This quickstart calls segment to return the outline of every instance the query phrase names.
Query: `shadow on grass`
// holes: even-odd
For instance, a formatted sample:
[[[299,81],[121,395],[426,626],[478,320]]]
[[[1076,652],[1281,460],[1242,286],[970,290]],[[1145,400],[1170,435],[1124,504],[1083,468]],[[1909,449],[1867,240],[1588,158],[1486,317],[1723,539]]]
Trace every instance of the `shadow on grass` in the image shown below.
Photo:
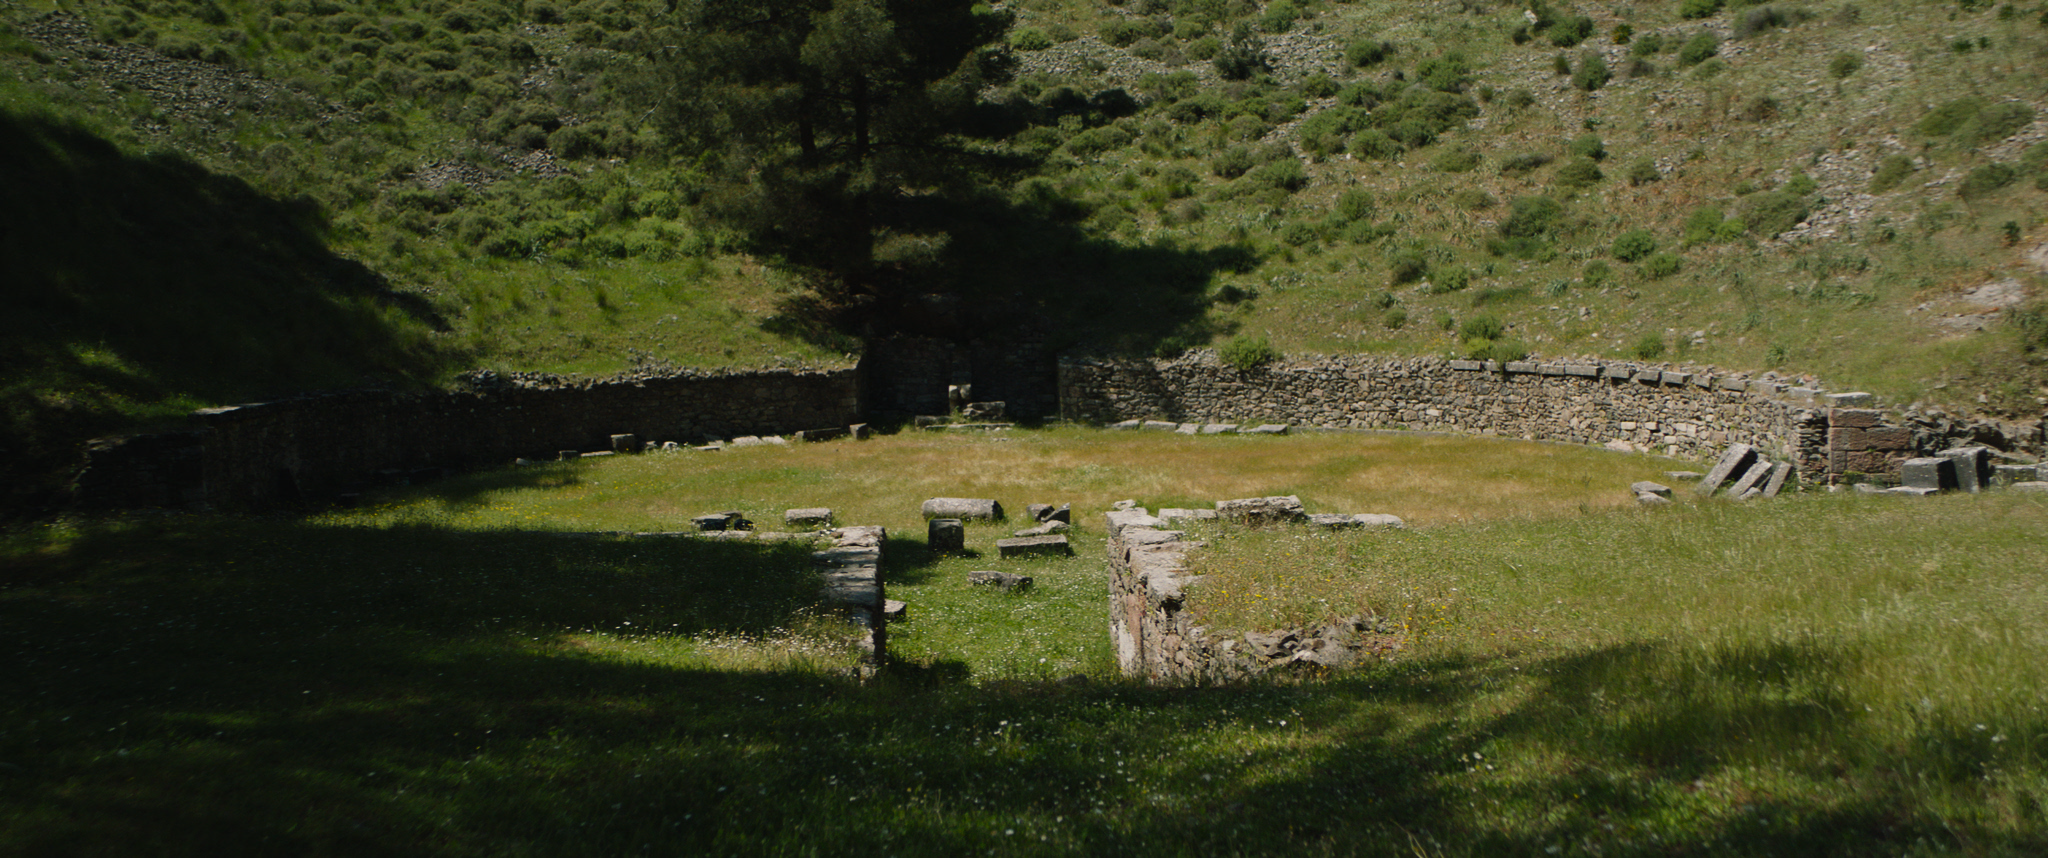
[[[68,547],[16,547],[0,569],[0,644],[13,666],[0,680],[0,852],[25,855],[126,854],[603,855],[632,854],[1305,854],[1868,854],[1909,850],[2038,855],[2048,844],[2036,810],[1999,809],[1989,770],[2039,780],[2042,761],[1964,725],[1929,720],[1919,735],[1890,740],[1867,731],[1859,710],[1830,689],[1852,662],[1824,647],[1784,644],[1693,652],[1643,644],[1515,661],[1422,661],[1384,666],[1314,683],[1160,689],[1108,681],[967,684],[964,663],[911,664],[868,686],[827,671],[740,671],[605,655],[567,632],[772,634],[815,592],[802,549],[723,542],[583,540],[538,534],[348,529],[234,520],[167,518],[91,530]],[[2048,732],[2039,715],[2000,729],[2014,735]]]
[[[444,359],[428,339],[429,331],[446,325],[421,298],[393,291],[379,275],[327,248],[325,219],[312,201],[269,198],[244,182],[175,155],[133,156],[80,125],[0,110],[0,297],[0,443],[15,448],[0,466],[14,491],[24,462],[48,469],[71,464],[68,444],[202,404],[241,401],[311,388],[420,383],[433,375]]]
[[[457,512],[473,510],[487,505],[495,495],[506,491],[525,489],[557,489],[577,486],[583,482],[582,473],[590,467],[587,462],[568,461],[540,463],[513,467],[499,467],[435,480],[411,490],[417,495],[432,499],[442,510]]]

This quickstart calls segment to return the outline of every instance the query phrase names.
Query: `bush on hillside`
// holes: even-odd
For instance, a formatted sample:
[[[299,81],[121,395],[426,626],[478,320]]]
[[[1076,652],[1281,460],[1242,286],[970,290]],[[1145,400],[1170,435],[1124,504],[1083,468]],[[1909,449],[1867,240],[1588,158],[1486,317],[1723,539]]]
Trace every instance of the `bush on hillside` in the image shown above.
[[[1455,147],[1440,153],[1432,162],[1432,166],[1440,172],[1455,173],[1469,172],[1477,167],[1481,161],[1481,155],[1473,149],[1462,147]]]
[[[1927,137],[1945,137],[1955,133],[1987,107],[1983,99],[1974,96],[1949,101],[1933,109],[1913,126],[1915,132]]]
[[[1913,158],[1902,154],[1895,154],[1886,157],[1880,162],[1872,177],[1869,187],[1870,193],[1887,193],[1896,187],[1915,170]]]
[[[1044,50],[1052,47],[1055,43],[1051,37],[1045,30],[1035,27],[1024,27],[1012,31],[1008,40],[1009,44],[1012,49],[1023,51],[1035,51]]]
[[[1250,80],[1253,76],[1270,70],[1270,63],[1262,43],[1255,37],[1247,34],[1232,39],[1230,43],[1222,47],[1212,60],[1213,67],[1223,79],[1233,81]]]
[[[1362,221],[1372,216],[1374,209],[1374,200],[1370,191],[1358,187],[1342,192],[1337,198],[1334,211],[1337,215],[1347,222]]]
[[[1679,50],[1678,59],[1681,66],[1690,66],[1699,64],[1719,54],[1720,39],[1711,32],[1702,32],[1688,39]]]
[[[1254,337],[1246,335],[1238,335],[1223,345],[1219,350],[1219,357],[1224,364],[1242,372],[1249,372],[1278,358],[1279,354],[1264,336]]]
[[[1352,66],[1369,67],[1379,64],[1394,53],[1395,47],[1392,42],[1361,39],[1352,42],[1346,47],[1345,56]]]
[[[1855,52],[1841,52],[1831,58],[1828,65],[1829,72],[1832,77],[1839,80],[1847,78],[1863,67],[1864,61],[1862,54]]]
[[[1484,314],[1467,319],[1458,328],[1463,339],[1497,340],[1505,333],[1505,324],[1499,317],[1489,314]]]
[[[1600,54],[1588,51],[1581,55],[1572,73],[1572,84],[1578,89],[1589,92],[1598,90],[1611,80],[1612,75],[1605,61]]]
[[[1250,147],[1239,145],[1229,147],[1216,154],[1210,161],[1210,168],[1213,174],[1223,179],[1234,179],[1245,174],[1258,164],[1256,156]]]
[[[1418,82],[1430,89],[1445,93],[1461,93],[1469,85],[1472,70],[1464,54],[1460,52],[1452,52],[1439,56],[1426,58],[1417,65],[1415,77]]]
[[[1720,208],[1710,205],[1695,208],[1685,221],[1682,229],[1683,241],[1689,245],[1719,243],[1733,240],[1741,235],[1745,227],[1740,219],[1726,217]]]
[[[1502,160],[1499,170],[1501,175],[1512,177],[1524,176],[1549,163],[1554,159],[1550,154],[1532,152],[1511,156]]]
[[[1691,19],[1698,19],[1712,16],[1722,8],[1722,0],[1681,0],[1679,7],[1679,13],[1682,18]]]
[[[1795,194],[1789,188],[1752,194],[1743,200],[1740,217],[1749,232],[1765,238],[1773,237],[1793,228],[1806,218],[1812,208],[1805,195]]]
[[[1652,279],[1662,279],[1676,274],[1681,268],[1681,259],[1677,255],[1666,252],[1660,252],[1651,256],[1642,263],[1641,269],[1646,276]]]
[[[1986,196],[2011,184],[2017,179],[2019,174],[2012,166],[2001,163],[1991,163],[1976,168],[1969,172],[1958,185],[1957,194],[1967,200],[1973,200]]]
[[[1792,27],[1811,18],[1812,14],[1801,9],[1784,9],[1774,6],[1764,6],[1748,10],[1738,17],[1732,31],[1736,39],[1748,39],[1773,29]]]
[[[2032,123],[2036,114],[2034,108],[2019,102],[2003,102],[1985,108],[1965,122],[1955,133],[1957,141],[1966,146],[1980,146],[2004,140]]]
[[[1604,146],[1604,142],[1597,134],[1587,134],[1574,138],[1566,144],[1566,154],[1586,157],[1596,161],[1604,160],[1608,154]]]
[[[1246,174],[1245,181],[1258,186],[1276,189],[1292,193],[1300,190],[1308,184],[1308,176],[1300,161],[1292,157],[1285,157],[1256,167]]]
[[[1640,186],[1658,181],[1663,177],[1653,159],[1645,157],[1632,162],[1627,169],[1626,178],[1630,186]]]
[[[1388,258],[1390,284],[1398,286],[1417,281],[1428,271],[1428,262],[1420,252],[1411,249],[1398,252]]]
[[[1624,262],[1636,262],[1645,258],[1656,251],[1658,244],[1652,233],[1643,229],[1635,229],[1623,233],[1616,238],[1611,247],[1611,253],[1617,259]]]
[[[1582,156],[1577,156],[1570,159],[1558,169],[1552,182],[1559,187],[1569,190],[1582,190],[1604,179],[1604,174],[1593,159]]]

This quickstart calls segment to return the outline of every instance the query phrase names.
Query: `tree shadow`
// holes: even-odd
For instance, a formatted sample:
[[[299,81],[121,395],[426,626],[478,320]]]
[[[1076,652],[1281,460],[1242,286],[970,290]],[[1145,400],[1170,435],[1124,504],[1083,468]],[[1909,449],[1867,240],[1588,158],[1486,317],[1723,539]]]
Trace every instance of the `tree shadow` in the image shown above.
[[[448,327],[424,299],[395,291],[379,274],[327,248],[325,219],[312,200],[268,198],[235,176],[215,173],[177,154],[130,155],[85,127],[46,117],[0,112],[0,298],[10,309],[0,316],[0,399],[5,399],[4,445],[18,449],[4,457],[13,473],[29,461],[46,469],[87,433],[114,431],[154,413],[169,417],[200,403],[234,402],[315,388],[423,383],[446,359],[427,334]]]
[[[560,535],[353,528],[159,516],[88,530],[64,547],[9,554],[0,595],[0,641],[19,669],[1,673],[0,851],[31,856],[146,851],[167,854],[790,854],[830,843],[838,854],[1357,854],[1856,855],[1906,851],[2041,854],[2048,832],[2023,808],[1980,814],[1954,810],[1941,795],[1975,795],[1989,771],[2037,778],[2043,760],[1970,725],[1929,720],[1916,736],[1877,736],[1836,689],[1856,660],[1833,647],[1789,642],[1699,649],[1639,643],[1545,658],[1414,660],[1299,682],[1157,688],[1106,679],[972,684],[959,661],[896,665],[877,683],[826,670],[678,668],[657,653],[680,633],[772,636],[814,590],[803,549],[745,543],[563,539]],[[2048,733],[2036,712],[2001,727],[2000,736]],[[1783,732],[1800,736],[1809,757],[1777,760]]]

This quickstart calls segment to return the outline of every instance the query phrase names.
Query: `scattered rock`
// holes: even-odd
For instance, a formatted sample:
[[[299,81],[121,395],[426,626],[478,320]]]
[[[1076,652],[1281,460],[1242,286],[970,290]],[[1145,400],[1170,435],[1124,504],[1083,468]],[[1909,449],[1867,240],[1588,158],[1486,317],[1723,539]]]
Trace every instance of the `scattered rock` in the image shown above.
[[[1033,577],[997,571],[969,571],[968,576],[969,583],[973,585],[994,587],[1007,592],[1023,592],[1029,590],[1033,583]]]

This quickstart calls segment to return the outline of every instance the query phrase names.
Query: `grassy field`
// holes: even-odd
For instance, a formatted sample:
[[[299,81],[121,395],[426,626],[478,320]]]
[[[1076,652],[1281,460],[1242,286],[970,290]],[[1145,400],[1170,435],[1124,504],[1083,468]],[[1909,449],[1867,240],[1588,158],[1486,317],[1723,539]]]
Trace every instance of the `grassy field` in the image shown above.
[[[481,474],[389,493],[360,508],[307,517],[133,516],[11,531],[0,544],[0,648],[17,668],[0,674],[0,850],[12,854],[1073,854],[2025,855],[2048,848],[2039,632],[2042,502],[2009,494],[1920,500],[1819,496],[1635,511],[1620,488],[1669,462],[1552,445],[1374,434],[1245,439],[1055,432],[913,437],[546,465]],[[1390,662],[1316,681],[1150,689],[1112,675],[1096,509],[1127,495],[1155,507],[1284,490],[1319,510],[1396,512],[1418,526],[1402,534],[1330,537],[1299,546],[1317,563],[1287,568],[1284,532],[1210,536],[1216,561],[1249,573],[1211,586],[1273,586],[1257,570],[1282,569],[1407,622],[1409,642]],[[832,624],[807,611],[806,546],[569,536],[592,530],[672,529],[689,514],[739,507],[769,527],[781,508],[816,504],[889,528],[890,595],[912,605],[892,634],[900,661],[877,683],[849,678],[854,653]],[[925,554],[915,505],[930,493],[1075,503],[1079,557],[1003,562],[988,547],[1012,525],[972,527],[969,558]],[[961,578],[976,567],[1033,574],[1033,592],[1007,595],[969,589]],[[1403,499],[1432,484],[1493,486],[1470,499]],[[1376,464],[1410,476],[1357,481]]]

